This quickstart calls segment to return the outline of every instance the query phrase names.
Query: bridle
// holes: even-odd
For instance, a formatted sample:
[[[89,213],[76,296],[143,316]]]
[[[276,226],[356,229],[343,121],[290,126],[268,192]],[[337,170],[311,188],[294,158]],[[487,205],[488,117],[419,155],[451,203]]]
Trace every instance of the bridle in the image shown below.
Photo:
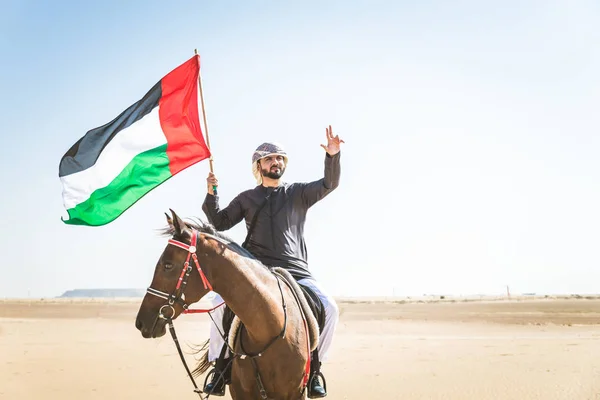
[[[192,258],[202,280],[205,289],[212,291],[212,286],[206,277],[201,267],[196,254],[196,246],[198,233],[194,228],[192,231],[191,244],[187,244],[173,239],[169,239],[168,244],[187,250],[187,257],[178,280],[174,291],[169,294],[158,290],[150,286],[147,290],[147,293],[167,300],[168,303],[161,306],[158,314],[158,318],[166,320],[169,326],[169,330],[188,375],[191,380],[195,391],[203,400],[202,391],[197,385],[184,358],[175,330],[173,323],[173,318],[175,314],[174,305],[176,303],[180,304],[183,308],[183,313],[194,312],[209,312],[220,306],[220,305],[208,310],[190,310],[189,306],[186,302],[184,293],[187,286],[187,281],[193,268],[190,264],[190,258]],[[165,315],[164,310],[169,308],[170,312],[169,315]]]
[[[167,320],[171,319],[175,315],[174,304],[177,303],[183,307],[185,313],[189,306],[185,301],[184,293],[187,285],[187,281],[193,268],[190,264],[190,258],[192,258],[201,278],[205,289],[212,291],[212,286],[206,277],[199,263],[196,253],[196,245],[198,232],[194,229],[192,232],[191,245],[173,239],[169,239],[168,244],[181,248],[188,251],[187,257],[185,261],[175,289],[171,294],[166,293],[150,287],[147,289],[147,293],[167,300],[168,304],[163,305],[159,311],[159,318]],[[163,311],[166,308],[170,309],[170,316],[166,317]]]
[[[165,304],[159,309],[158,318],[166,320],[169,326],[169,330],[174,341],[183,364],[194,387],[194,392],[204,399],[202,395],[204,393],[197,385],[183,356],[173,323],[173,318],[175,314],[174,305],[176,303],[180,304],[183,308],[183,313],[207,313],[221,306],[222,303],[210,309],[202,310],[195,310],[189,309],[189,304],[186,303],[184,294],[188,279],[193,268],[190,264],[190,258],[192,258],[206,290],[213,291],[213,287],[208,280],[201,267],[196,254],[196,246],[198,234],[198,230],[192,229],[191,241],[189,245],[185,243],[172,239],[168,239],[168,244],[178,247],[187,251],[188,253],[174,291],[169,294],[150,287],[147,288],[147,293],[158,297],[167,300],[167,304]],[[230,363],[237,357],[241,359],[249,358],[253,365],[260,395],[263,400],[267,400],[267,395],[258,368],[255,358],[260,357],[278,338],[285,338],[287,323],[287,307],[280,281],[282,280],[278,275],[274,273],[276,278],[281,296],[284,315],[284,320],[283,327],[279,335],[272,338],[260,351],[253,353],[246,353],[241,342],[241,331],[238,337],[243,353],[239,353],[229,346],[223,333],[219,332],[232,355]],[[170,309],[170,314],[166,316],[163,310]]]

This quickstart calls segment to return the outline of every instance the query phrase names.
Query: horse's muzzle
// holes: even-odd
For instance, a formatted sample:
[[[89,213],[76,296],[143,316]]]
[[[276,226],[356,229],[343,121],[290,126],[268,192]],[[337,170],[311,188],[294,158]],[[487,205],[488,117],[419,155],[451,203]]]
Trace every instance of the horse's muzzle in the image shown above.
[[[146,324],[143,319],[138,316],[136,319],[135,324],[136,327],[141,333],[144,338],[156,338],[161,337],[166,334],[166,329],[165,320],[159,318],[155,318],[152,324]]]

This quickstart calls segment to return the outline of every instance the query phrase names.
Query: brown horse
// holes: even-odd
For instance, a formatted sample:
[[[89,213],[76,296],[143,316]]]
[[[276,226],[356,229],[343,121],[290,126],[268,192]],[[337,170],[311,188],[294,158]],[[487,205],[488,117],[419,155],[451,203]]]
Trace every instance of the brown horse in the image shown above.
[[[297,400],[305,398],[310,353],[316,348],[318,339],[318,327],[296,282],[284,270],[267,268],[243,248],[206,224],[185,222],[171,209],[172,218],[167,215],[169,226],[164,233],[172,236],[157,263],[151,284],[141,304],[135,324],[144,338],[156,338],[165,335],[167,323],[172,327],[172,321],[212,290],[220,295],[234,314],[241,329],[231,329],[228,342],[233,355],[231,374],[230,393],[233,399]],[[206,352],[194,372],[199,375],[205,372],[210,366]]]

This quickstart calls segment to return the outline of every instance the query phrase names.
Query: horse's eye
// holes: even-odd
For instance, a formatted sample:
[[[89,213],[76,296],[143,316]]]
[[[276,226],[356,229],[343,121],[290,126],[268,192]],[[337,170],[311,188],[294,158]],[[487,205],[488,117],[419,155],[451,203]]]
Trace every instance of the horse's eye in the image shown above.
[[[173,267],[173,265],[169,263],[166,263],[164,266],[165,269],[168,270],[172,269]]]

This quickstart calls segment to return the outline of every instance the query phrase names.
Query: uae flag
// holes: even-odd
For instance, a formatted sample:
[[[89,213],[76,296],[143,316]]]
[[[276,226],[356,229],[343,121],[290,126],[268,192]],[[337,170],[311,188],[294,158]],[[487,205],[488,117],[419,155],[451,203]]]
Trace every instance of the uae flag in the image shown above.
[[[63,202],[69,218],[62,218],[64,224],[98,226],[110,223],[150,191],[189,166],[210,157],[210,152],[204,140],[200,123],[198,106],[200,63],[199,55],[195,55],[166,75],[147,92],[145,96],[125,110],[111,122],[89,131],[67,151],[60,161],[59,174],[63,189]]]

